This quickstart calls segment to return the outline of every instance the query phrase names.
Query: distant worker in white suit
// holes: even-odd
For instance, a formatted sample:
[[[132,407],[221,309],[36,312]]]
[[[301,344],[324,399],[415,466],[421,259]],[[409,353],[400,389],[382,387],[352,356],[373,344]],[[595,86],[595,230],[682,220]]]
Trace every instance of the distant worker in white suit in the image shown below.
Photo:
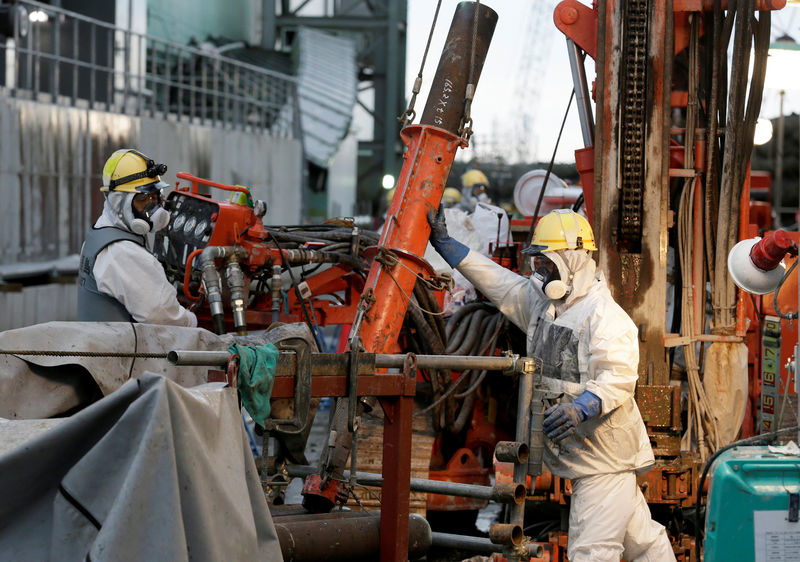
[[[523,251],[532,257],[531,279],[515,274],[450,237],[441,212],[435,217],[430,213],[431,242],[436,251],[499,308],[504,315],[527,334],[527,354],[542,361],[543,385],[559,399],[545,411],[544,429],[547,436],[544,460],[554,475],[573,480],[569,522],[568,556],[571,562],[668,561],[676,560],[664,527],[653,520],[635,478],[652,468],[654,457],[644,424],[634,399],[638,362],[637,328],[621,307],[614,302],[603,276],[590,255],[596,248],[593,232],[586,218],[570,210],[555,210],[541,218],[535,230],[531,246]]]

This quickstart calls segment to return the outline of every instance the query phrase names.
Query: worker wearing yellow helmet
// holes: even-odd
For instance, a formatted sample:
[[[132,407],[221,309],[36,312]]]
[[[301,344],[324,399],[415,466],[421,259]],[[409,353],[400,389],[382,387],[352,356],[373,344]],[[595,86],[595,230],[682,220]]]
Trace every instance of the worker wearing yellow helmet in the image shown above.
[[[559,399],[545,411],[544,430],[547,437],[543,459],[555,476],[572,479],[572,495],[569,522],[568,556],[571,562],[632,560],[675,561],[665,528],[653,520],[635,478],[648,471],[655,462],[646,429],[633,396],[638,377],[638,330],[630,318],[614,300],[602,275],[590,253],[598,248],[587,218],[569,209],[551,211],[537,222],[531,246],[523,251],[532,257],[532,273],[530,280],[511,271],[449,237],[442,211],[435,217],[430,213],[431,244],[450,266],[457,269],[527,335],[527,355],[537,359],[544,388]]]
[[[489,181],[485,174],[481,171],[476,169],[470,169],[461,176],[462,185],[460,206],[468,213],[473,212],[478,203],[490,203],[490,199],[488,195]]]
[[[461,193],[458,189],[451,187],[447,187],[444,191],[442,196],[441,203],[444,208],[450,208],[456,206],[461,200]]]
[[[163,208],[162,189],[169,186],[159,177],[167,171],[166,165],[157,163],[133,148],[114,151],[103,167],[101,190],[104,194],[105,200],[102,214],[88,233],[81,251],[79,277],[78,321],[118,321],[187,326],[197,326],[196,316],[178,303],[175,289],[168,281],[161,265],[146,248],[145,234],[163,229],[169,222],[169,213]]]

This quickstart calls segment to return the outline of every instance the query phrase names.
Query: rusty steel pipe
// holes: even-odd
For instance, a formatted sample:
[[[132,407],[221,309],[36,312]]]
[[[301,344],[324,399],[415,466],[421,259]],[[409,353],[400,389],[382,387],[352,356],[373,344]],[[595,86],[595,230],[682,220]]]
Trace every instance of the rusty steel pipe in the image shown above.
[[[352,515],[360,512],[337,512],[326,514],[318,514],[313,518],[277,517],[273,520],[284,560],[297,562],[336,561],[378,560],[379,546],[380,511],[364,512],[364,516]],[[408,545],[407,558],[412,560],[420,558],[426,553],[432,542],[431,530],[427,521],[419,515],[411,514],[408,520]]]
[[[410,478],[410,485],[411,491],[488,500],[503,503],[521,504],[525,499],[526,491],[524,485],[519,483],[498,483],[493,486],[485,486],[445,481],[416,478]],[[356,475],[358,482],[363,485],[382,487],[385,481],[381,474],[369,473],[358,471]],[[289,476],[302,478],[313,475],[318,473],[317,468],[307,465],[287,465],[286,469]],[[342,478],[348,480],[350,476],[350,471],[344,471]]]
[[[432,547],[459,549],[488,555],[493,553],[502,551],[501,547],[493,543],[488,539],[482,537],[478,537],[437,532],[432,532]],[[542,558],[544,554],[543,544],[530,542],[526,546],[528,555],[534,558]]]
[[[512,546],[516,546],[520,545],[523,539],[524,535],[522,527],[517,524],[495,524],[491,526],[489,533],[489,538],[492,543],[501,545]]]
[[[473,85],[477,84],[498,18],[497,13],[486,5],[473,2],[460,2],[456,8],[438,67],[432,83],[428,99],[420,120],[420,124],[431,125],[459,135],[459,128],[464,112],[464,102],[469,81],[474,31],[476,40],[474,52]],[[475,29],[475,11],[478,7],[477,25]]]
[[[529,448],[527,444],[523,442],[511,441],[501,441],[496,444],[495,451],[495,455],[498,461],[502,462],[519,463],[526,463],[529,455]]]

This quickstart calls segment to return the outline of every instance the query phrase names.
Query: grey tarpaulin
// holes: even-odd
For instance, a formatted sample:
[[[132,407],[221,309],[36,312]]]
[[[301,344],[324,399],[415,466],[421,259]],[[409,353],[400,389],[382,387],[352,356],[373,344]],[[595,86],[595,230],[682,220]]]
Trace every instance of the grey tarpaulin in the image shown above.
[[[186,387],[206,383],[208,367],[174,366],[164,359],[167,353],[172,349],[226,351],[234,341],[251,345],[262,345],[270,340],[263,336],[238,337],[231,335],[216,335],[204,329],[144,324],[92,322],[51,322],[13,330],[0,332],[0,350],[36,350],[78,352],[162,353],[164,358],[86,357],[15,355],[0,354],[0,417],[11,419],[45,418],[70,412],[114,391],[130,378],[138,378],[145,372],[160,374]]]
[[[8,443],[17,432],[16,447],[0,454],[0,560],[116,560],[281,560],[281,553],[242,424],[235,390],[213,383],[188,390],[160,376],[146,373],[138,380],[130,380],[117,391],[59,423],[0,422],[0,442]]]

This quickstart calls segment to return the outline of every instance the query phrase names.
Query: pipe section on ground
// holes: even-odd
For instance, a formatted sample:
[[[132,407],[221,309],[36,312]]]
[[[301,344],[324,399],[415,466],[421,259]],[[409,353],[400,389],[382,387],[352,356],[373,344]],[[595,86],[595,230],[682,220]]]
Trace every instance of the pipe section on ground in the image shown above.
[[[274,517],[273,521],[281,547],[283,558],[286,562],[316,562],[322,560],[330,562],[343,561],[373,561],[379,558],[380,511],[360,512],[344,512],[316,514],[309,518],[305,516]],[[421,516],[413,514],[409,516],[408,535],[408,559],[413,560],[418,559],[425,555],[431,545],[432,535],[428,522]]]

